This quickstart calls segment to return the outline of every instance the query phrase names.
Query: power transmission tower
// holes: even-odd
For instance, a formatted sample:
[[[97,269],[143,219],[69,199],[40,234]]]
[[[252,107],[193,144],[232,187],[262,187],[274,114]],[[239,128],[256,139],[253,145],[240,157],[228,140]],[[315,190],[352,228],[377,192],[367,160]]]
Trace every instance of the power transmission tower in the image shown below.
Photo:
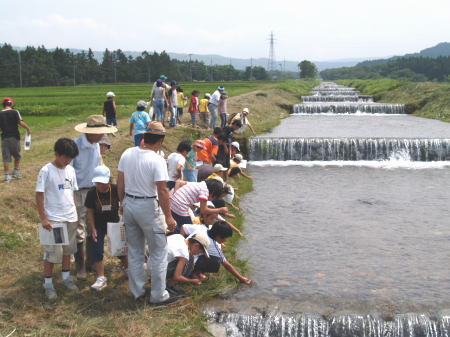
[[[270,43],[269,52],[268,71],[273,73],[276,69],[275,51],[274,48],[275,40],[273,32],[270,33],[269,41]]]

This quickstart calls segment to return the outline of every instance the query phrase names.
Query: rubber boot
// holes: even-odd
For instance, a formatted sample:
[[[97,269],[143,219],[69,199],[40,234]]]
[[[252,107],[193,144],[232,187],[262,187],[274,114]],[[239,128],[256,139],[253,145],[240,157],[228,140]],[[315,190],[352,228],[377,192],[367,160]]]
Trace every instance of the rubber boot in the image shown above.
[[[77,246],[77,252],[75,255],[76,272],[76,276],[78,280],[85,280],[87,279],[87,275],[85,265],[85,244],[84,242],[82,243],[78,243]]]

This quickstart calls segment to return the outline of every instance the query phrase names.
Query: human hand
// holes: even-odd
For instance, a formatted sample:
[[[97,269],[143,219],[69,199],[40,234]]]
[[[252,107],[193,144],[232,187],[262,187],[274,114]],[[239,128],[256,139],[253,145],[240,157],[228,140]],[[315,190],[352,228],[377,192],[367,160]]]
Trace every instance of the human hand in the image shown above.
[[[203,283],[198,279],[192,279],[191,282],[192,284],[196,285],[200,285]]]
[[[239,281],[242,283],[247,284],[245,285],[250,285],[252,284],[252,280],[248,278],[244,277]]]
[[[177,224],[175,220],[174,220],[172,216],[170,216],[165,218],[167,226],[170,232],[173,232],[174,231]]]
[[[48,219],[44,219],[46,220],[42,221],[42,224],[43,228],[44,228],[49,231],[51,231],[53,229],[51,224]]]
[[[93,241],[96,242],[97,242],[97,233],[95,228],[93,228],[92,231],[91,236]]]
[[[219,209],[219,213],[227,213],[228,212],[228,208],[226,207],[222,207],[220,208]]]

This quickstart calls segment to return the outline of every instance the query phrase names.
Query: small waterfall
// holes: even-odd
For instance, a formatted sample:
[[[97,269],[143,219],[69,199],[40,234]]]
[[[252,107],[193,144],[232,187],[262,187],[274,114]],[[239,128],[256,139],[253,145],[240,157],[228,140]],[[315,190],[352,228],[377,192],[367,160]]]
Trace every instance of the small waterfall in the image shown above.
[[[298,104],[294,105],[293,110],[293,114],[301,114],[330,113],[343,114],[366,113],[391,114],[405,114],[404,104],[395,104],[373,103],[310,103],[308,104]]]
[[[450,139],[423,139],[419,138],[415,139],[401,138],[281,138],[258,137],[250,139],[250,159],[254,161],[265,160],[273,160],[284,161],[288,160],[305,161],[333,161],[338,160],[342,161],[375,160],[388,160],[397,157],[408,158],[412,161],[446,161],[450,160]]]
[[[348,90],[324,90],[318,89],[320,90],[313,90],[311,93],[311,95],[316,96],[314,95],[329,96],[335,96],[339,95],[352,96],[358,96],[359,94],[359,92],[358,91]]]
[[[334,96],[302,96],[302,101],[305,102],[358,102],[359,98],[357,95],[336,95]]]
[[[431,317],[426,314],[404,314],[394,316],[392,320],[387,321],[376,315],[346,315],[334,316],[328,319],[318,314],[298,314],[294,315],[282,314],[269,315],[259,314],[252,315],[226,312],[221,313],[211,312],[207,314],[209,321],[225,325],[228,337],[448,337],[450,333],[450,317],[444,313]]]

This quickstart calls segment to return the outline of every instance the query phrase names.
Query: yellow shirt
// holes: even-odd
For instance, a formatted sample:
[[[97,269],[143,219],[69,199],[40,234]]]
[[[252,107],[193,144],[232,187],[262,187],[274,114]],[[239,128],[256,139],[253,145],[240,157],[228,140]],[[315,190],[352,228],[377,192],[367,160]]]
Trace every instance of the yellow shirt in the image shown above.
[[[205,113],[209,112],[208,106],[209,100],[205,98],[204,98],[200,100],[199,105],[199,112],[202,113],[202,112]]]
[[[182,107],[186,105],[187,100],[186,100],[183,92],[181,92],[177,93],[177,95],[178,107]]]

